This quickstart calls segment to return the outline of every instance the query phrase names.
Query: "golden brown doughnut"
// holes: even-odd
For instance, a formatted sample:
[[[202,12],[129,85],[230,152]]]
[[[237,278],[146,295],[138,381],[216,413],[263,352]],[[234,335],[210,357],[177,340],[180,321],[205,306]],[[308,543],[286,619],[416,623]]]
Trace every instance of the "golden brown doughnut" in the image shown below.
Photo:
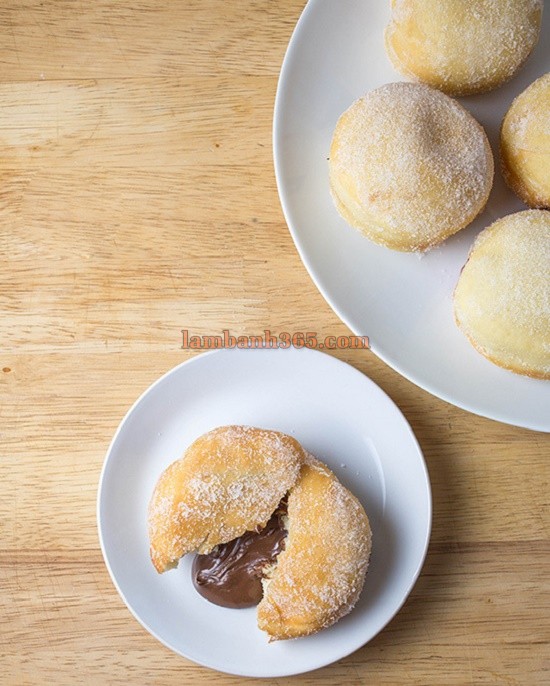
[[[148,520],[151,560],[159,573],[175,567],[182,556],[190,552],[207,553],[217,545],[235,539],[245,532],[265,525],[285,494],[296,480],[304,457],[304,451],[295,439],[279,432],[243,426],[225,426],[213,430],[198,438],[186,451],[183,457],[169,466],[160,476],[149,505]]]
[[[469,224],[484,207],[491,189],[493,176],[493,160],[490,146],[483,128],[459,103],[441,92],[422,84],[392,83],[373,90],[355,102],[338,120],[331,143],[329,163],[330,189],[337,209],[347,222],[360,230],[367,238],[393,249],[404,251],[422,251],[434,246]]]
[[[239,577],[236,588],[247,604],[237,604],[226,593],[226,579],[241,565],[243,574],[249,571],[243,562],[253,539],[278,549],[274,557],[268,556],[270,569],[261,568],[265,593],[258,606],[258,624],[272,640],[295,638],[313,633],[331,625],[352,609],[362,589],[371,551],[371,532],[368,518],[358,500],[344,487],[327,467],[306,453],[295,439],[277,432],[249,427],[229,426],[216,429],[197,439],[186,451],[183,458],[170,465],[162,474],[155,488],[149,507],[149,527],[151,558],[157,571],[162,572],[175,566],[181,556],[189,552],[213,553],[195,558],[199,564],[194,572],[203,576],[194,577],[195,587],[207,599],[227,607],[243,607],[250,604]],[[280,536],[267,540],[274,534],[280,512],[287,533],[281,553]]]
[[[503,174],[508,185],[526,204],[533,208],[550,209],[550,72],[536,80],[514,100],[503,121],[501,132],[501,159]]]
[[[542,13],[542,0],[392,0],[392,16],[385,32],[386,51],[395,68],[404,75],[431,85],[451,95],[467,95],[492,90],[512,78],[531,53],[539,38]]]
[[[495,364],[520,374],[543,379],[550,379],[550,212],[543,210],[528,210],[503,217],[483,231],[475,241],[458,281],[454,296],[455,319],[459,327],[477,350]]]
[[[264,596],[258,607],[258,626],[267,632],[271,640],[289,639],[312,634],[335,623],[353,608],[362,589],[371,551],[371,531],[368,518],[361,504],[338,480],[330,470],[320,462],[309,456],[295,485],[291,488],[288,498],[288,535],[285,549],[278,557],[274,568],[266,579]]]

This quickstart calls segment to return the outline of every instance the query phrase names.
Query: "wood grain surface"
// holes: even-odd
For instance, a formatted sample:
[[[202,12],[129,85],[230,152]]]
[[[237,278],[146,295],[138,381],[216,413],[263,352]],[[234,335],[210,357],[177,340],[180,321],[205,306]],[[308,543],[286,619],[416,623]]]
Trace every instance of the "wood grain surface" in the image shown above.
[[[212,335],[226,327],[239,334],[272,331],[317,331],[319,336],[349,334],[316,290],[299,259],[281,214],[272,167],[271,124],[278,71],[304,0],[93,0],[3,0],[0,6],[0,304],[0,432],[3,486],[0,492],[0,682],[4,684],[240,684],[243,680],[201,668],[171,653],[137,624],[113,588],[99,550],[95,513],[98,478],[108,444],[122,416],[138,395],[163,373],[195,353],[180,349],[180,329]],[[396,401],[410,422],[425,453],[433,486],[434,516],[432,540],[423,573],[401,612],[373,641],[346,659],[319,671],[293,678],[257,680],[258,684],[286,683],[349,686],[359,684],[550,684],[549,493],[550,437],[476,417],[433,397],[409,383],[367,351],[334,352],[369,376]]]

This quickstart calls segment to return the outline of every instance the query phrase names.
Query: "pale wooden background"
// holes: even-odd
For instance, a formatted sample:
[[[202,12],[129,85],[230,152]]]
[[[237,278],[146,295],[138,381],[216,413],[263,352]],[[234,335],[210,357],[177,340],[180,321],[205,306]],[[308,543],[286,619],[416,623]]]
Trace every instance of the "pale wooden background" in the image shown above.
[[[272,169],[271,122],[278,70],[304,0],[101,0],[85,3],[67,0],[4,0],[0,7],[0,297],[1,312],[0,429],[3,486],[0,492],[0,682],[8,684],[238,684],[242,680],[200,668],[171,653],[145,632],[122,604],[110,580],[99,551],[95,517],[96,487],[106,448],[125,410],[154,379],[192,354],[179,348],[181,327],[199,333],[309,330],[341,336],[349,333],[317,292],[300,261],[282,217]],[[434,500],[433,538],[422,576],[400,614],[371,643],[343,661],[307,676],[256,683],[337,684],[549,684],[549,437],[476,417],[434,398],[405,381],[367,351],[335,353],[370,376],[399,404],[418,436],[430,469]]]

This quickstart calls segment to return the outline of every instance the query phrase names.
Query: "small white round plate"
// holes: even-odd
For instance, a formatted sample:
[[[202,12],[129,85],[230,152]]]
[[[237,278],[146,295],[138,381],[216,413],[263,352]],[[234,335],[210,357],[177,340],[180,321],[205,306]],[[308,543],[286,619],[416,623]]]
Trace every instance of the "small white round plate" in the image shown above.
[[[369,336],[373,352],[402,375],[438,397],[477,414],[503,422],[542,431],[550,431],[550,382],[519,376],[495,366],[476,352],[453,322],[452,292],[476,234],[499,217],[526,208],[504,184],[498,166],[498,133],[502,119],[515,96],[550,67],[550,11],[545,12],[539,44],[521,71],[511,82],[493,92],[460,100],[487,129],[496,161],[495,185],[485,211],[472,225],[425,255],[399,253],[374,244],[346,224],[334,207],[329,192],[327,155],[337,118],[356,98],[385,83],[404,80],[392,67],[385,53],[383,35],[390,13],[390,0],[310,0],[293,34],[280,75],[274,118],[274,153],[277,182],[284,214],[298,251],[314,282],[332,308],[355,334]]]
[[[348,655],[374,637],[402,606],[420,571],[427,549],[431,524],[431,499],[429,481],[423,457],[409,425],[393,402],[372,381],[350,366],[326,354],[310,350],[289,348],[285,350],[221,350],[200,355],[177,367],[158,380],[138,399],[121,423],[108,451],[100,480],[98,498],[98,528],[103,555],[114,584],[131,612],[152,635],[177,653],[209,668],[237,675],[261,677],[279,677],[316,669]],[[146,521],[148,502],[158,477],[198,436],[215,427],[229,424],[243,424],[283,431],[297,438],[305,448],[328,464],[346,486],[359,498],[368,513],[373,531],[373,551],[364,589],[356,608],[334,626],[311,637],[269,644],[265,634],[256,627],[256,608],[240,610],[225,609],[209,603],[193,589],[190,570],[192,555],[184,556],[177,569],[159,575],[150,563]]]

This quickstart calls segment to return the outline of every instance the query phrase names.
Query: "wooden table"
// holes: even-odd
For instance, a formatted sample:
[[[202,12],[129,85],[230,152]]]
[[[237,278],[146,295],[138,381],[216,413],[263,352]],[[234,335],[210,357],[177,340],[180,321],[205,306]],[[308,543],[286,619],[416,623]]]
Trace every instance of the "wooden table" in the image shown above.
[[[301,0],[97,0],[87,3],[65,0],[4,0],[0,7],[0,156],[1,284],[0,433],[2,449],[0,682],[4,684],[239,684],[242,680],[198,667],[166,650],[133,619],[114,589],[99,551],[95,512],[98,477],[110,438],[129,405],[158,376],[195,353],[180,348],[180,328],[198,334],[216,334],[226,327],[236,334],[315,330],[320,336],[349,334],[316,290],[295,250],[280,209],[272,167],[271,124],[277,77],[288,40],[305,1]],[[433,535],[423,573],[401,612],[370,644],[335,665],[286,681],[298,684],[549,684],[549,436],[499,424],[454,408],[413,386],[367,351],[334,352],[369,376],[397,402],[413,427],[426,456],[433,487],[434,509]]]

